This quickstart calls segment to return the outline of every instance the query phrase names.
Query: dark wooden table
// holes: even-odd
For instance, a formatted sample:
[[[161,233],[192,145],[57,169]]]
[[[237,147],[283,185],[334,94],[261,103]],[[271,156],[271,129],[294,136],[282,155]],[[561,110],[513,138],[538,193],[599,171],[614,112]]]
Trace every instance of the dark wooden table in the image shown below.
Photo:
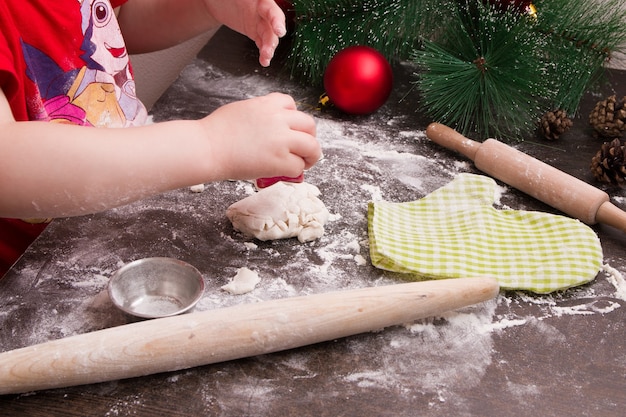
[[[313,110],[321,91],[293,83],[279,66],[261,70],[252,44],[226,29],[217,34],[153,109],[155,120],[201,117],[228,102],[277,90],[294,95],[303,109],[315,114],[325,159],[305,175],[308,181],[320,187],[322,197],[333,216],[322,239],[303,245],[294,239],[271,242],[247,241],[233,230],[223,211],[253,191],[247,182],[225,182],[208,185],[202,194],[183,189],[93,216],[55,220],[0,283],[0,351],[4,351],[126,323],[134,320],[113,308],[106,294],[107,278],[123,264],[146,256],[170,256],[189,262],[202,271],[208,289],[196,309],[202,310],[277,298],[401,282],[403,277],[378,270],[368,262],[366,207],[369,200],[407,201],[418,199],[444,185],[461,172],[477,172],[468,161],[429,142],[423,134],[428,121],[416,109],[417,97],[410,84],[412,68],[403,64],[396,69],[395,90],[388,103],[372,116],[355,117]],[[606,226],[593,226],[603,245],[605,268],[591,284],[543,296],[522,292],[502,292],[496,300],[414,323],[288,351],[170,373],[105,383],[0,397],[0,415],[49,416],[175,416],[418,416],[622,416],[626,411],[626,235]],[[585,120],[594,103],[611,93],[626,94],[626,72],[613,71],[606,88],[585,98],[573,129],[559,141],[550,143],[531,137],[516,147],[590,183],[589,162],[603,141],[592,136]],[[243,265],[258,272],[262,280],[253,292],[235,297],[219,290]],[[549,207],[507,187],[498,207],[555,212]],[[626,207],[624,190],[607,188],[617,206]]]

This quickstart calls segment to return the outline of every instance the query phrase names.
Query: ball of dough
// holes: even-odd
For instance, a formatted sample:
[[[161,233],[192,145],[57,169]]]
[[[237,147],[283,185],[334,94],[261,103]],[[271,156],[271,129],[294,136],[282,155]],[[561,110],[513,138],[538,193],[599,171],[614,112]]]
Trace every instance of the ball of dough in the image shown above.
[[[297,237],[300,242],[306,242],[314,240],[322,236],[324,232],[324,225],[329,217],[329,213],[323,202],[318,197],[321,191],[315,186],[305,182],[297,183],[278,182],[251,195],[233,204],[227,209],[226,214],[235,229],[248,236],[254,237],[262,241]]]

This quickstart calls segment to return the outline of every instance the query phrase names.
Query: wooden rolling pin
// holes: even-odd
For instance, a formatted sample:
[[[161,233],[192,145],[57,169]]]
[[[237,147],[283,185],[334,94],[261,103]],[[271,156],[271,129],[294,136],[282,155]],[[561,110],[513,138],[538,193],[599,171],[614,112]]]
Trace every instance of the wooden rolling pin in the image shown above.
[[[524,192],[572,217],[576,218],[589,225],[603,223],[626,232],[626,213],[611,203],[608,194],[589,184],[494,139],[488,139],[482,143],[471,140],[449,127],[433,122],[427,128],[426,135],[433,141],[447,148],[459,152],[474,161],[476,167],[487,174],[507,184]]]
[[[392,285],[275,300],[135,323],[52,341],[0,354],[0,394],[18,393],[114,380],[188,368],[289,349],[410,322],[417,319],[432,316],[473,304],[495,297],[500,289],[493,278],[459,278]]]

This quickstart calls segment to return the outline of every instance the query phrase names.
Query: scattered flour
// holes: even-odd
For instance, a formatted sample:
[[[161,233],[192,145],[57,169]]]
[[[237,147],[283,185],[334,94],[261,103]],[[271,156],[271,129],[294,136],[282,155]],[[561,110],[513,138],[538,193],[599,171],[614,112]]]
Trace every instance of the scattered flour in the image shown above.
[[[361,184],[360,188],[370,193],[371,197],[370,199],[373,201],[379,201],[383,200],[383,198],[381,190],[379,186],[368,184]]]
[[[204,191],[205,189],[205,185],[203,184],[198,184],[189,187],[189,190],[194,193],[200,193]]]
[[[490,328],[498,303],[496,299],[460,310],[406,324],[403,328],[386,330],[382,336],[383,343],[377,346],[381,360],[372,364],[372,368],[368,370],[359,369],[345,376],[343,380],[363,388],[375,387],[397,390],[401,392],[427,392],[436,393],[439,402],[448,401],[457,390],[471,388],[479,383],[492,361],[493,342],[491,331],[484,331]],[[420,346],[420,351],[429,352],[427,356],[414,352],[414,346]],[[419,370],[420,378],[415,378],[415,370]]]
[[[244,246],[249,250],[254,250],[258,249],[258,245],[252,242],[244,242]]]
[[[221,269],[218,276],[207,278],[209,287],[195,309],[200,311],[268,300],[338,290],[397,283],[398,279],[383,274],[374,280],[361,273],[369,264],[366,228],[367,202],[385,199],[395,195],[398,200],[408,201],[420,198],[449,182],[457,173],[470,171],[472,164],[461,160],[445,163],[413,153],[415,143],[427,142],[423,133],[407,129],[403,118],[382,113],[376,117],[387,118],[389,126],[398,126],[397,135],[376,128],[379,121],[338,122],[324,117],[317,118],[317,132],[326,157],[306,175],[308,181],[319,186],[331,213],[326,234],[313,244],[301,244],[295,241],[288,251],[281,245],[245,242],[219,230],[215,232],[227,247],[241,250],[242,262],[257,268],[264,278],[240,277],[241,267],[231,282],[221,287],[242,297],[229,297],[219,290],[229,271]],[[554,317],[610,314],[621,307],[626,299],[626,281],[622,273],[607,263],[597,280],[605,280],[608,285],[592,285],[552,295],[538,296],[522,292],[503,293],[496,299],[463,309],[385,330],[366,340],[351,338],[345,343],[351,355],[377,348],[380,353],[374,362],[336,375],[344,383],[362,389],[386,388],[404,394],[414,392],[431,393],[434,399],[432,405],[453,401],[456,393],[478,385],[494,359],[494,336],[509,329],[533,326],[550,340],[563,340],[564,336],[547,322]],[[90,321],[98,323],[99,315],[110,314],[106,289],[107,277],[129,260],[99,247],[85,246],[84,253],[61,261],[67,272],[66,276],[38,277],[32,286],[41,291],[59,286],[90,293],[88,298],[74,301],[77,307],[63,312],[44,306],[36,328],[28,341],[32,344],[83,332]],[[278,386],[272,381],[243,375],[231,391],[244,404],[254,404],[256,414],[262,414],[284,386]],[[219,83],[229,78],[213,67],[208,68],[216,74],[216,81],[205,87],[235,99],[245,91],[251,96],[263,94],[281,88],[262,76],[247,76],[225,85]],[[279,364],[293,380],[316,379],[309,357],[296,349]],[[117,399],[107,416],[128,415],[140,397]],[[540,394],[538,386],[509,382],[506,389],[528,399]],[[230,191],[242,196],[255,194],[254,184],[244,181],[228,183]],[[192,65],[184,71],[200,85],[204,78],[207,68]],[[262,264],[264,259],[284,259],[284,269],[278,273]],[[192,216],[203,216],[203,209],[182,204],[176,207]],[[206,403],[221,403],[210,388],[201,387]],[[12,306],[0,311],[0,317],[9,317],[21,301],[8,298]],[[355,157],[360,169],[354,173],[341,162]],[[503,206],[509,189],[502,187],[495,201]],[[170,233],[167,238],[174,243],[186,240],[180,233]],[[152,209],[138,203],[131,210],[139,211]],[[167,377],[169,382],[177,383],[181,374]],[[23,275],[38,275],[34,268]],[[415,369],[420,369],[421,378],[415,378]],[[209,193],[198,193],[198,199]],[[99,269],[93,265],[108,265]]]
[[[362,255],[358,254],[354,256],[355,261],[359,266],[363,266],[367,265],[367,261]]]
[[[605,263],[602,270],[607,276],[608,281],[615,287],[615,292],[614,296],[621,300],[626,301],[626,281],[621,273],[616,269]]]

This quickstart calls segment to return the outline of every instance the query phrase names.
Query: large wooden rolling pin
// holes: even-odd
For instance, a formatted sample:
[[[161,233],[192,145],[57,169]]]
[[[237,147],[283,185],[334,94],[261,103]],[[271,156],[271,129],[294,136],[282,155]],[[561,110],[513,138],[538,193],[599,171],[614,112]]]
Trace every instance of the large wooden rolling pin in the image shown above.
[[[188,368],[289,349],[410,322],[417,319],[432,316],[473,304],[495,297],[500,288],[493,278],[459,278],[366,288],[275,300],[135,323],[66,338],[18,349],[0,354],[0,394],[18,393],[114,380]]]
[[[447,148],[459,152],[472,160],[478,169],[495,178],[511,186],[524,192],[572,217],[576,218],[589,225],[603,223],[626,232],[626,213],[611,203],[608,194],[589,184],[494,139],[488,139],[481,143],[469,139],[452,129],[439,123],[432,123],[427,128],[426,135],[433,141]]]

